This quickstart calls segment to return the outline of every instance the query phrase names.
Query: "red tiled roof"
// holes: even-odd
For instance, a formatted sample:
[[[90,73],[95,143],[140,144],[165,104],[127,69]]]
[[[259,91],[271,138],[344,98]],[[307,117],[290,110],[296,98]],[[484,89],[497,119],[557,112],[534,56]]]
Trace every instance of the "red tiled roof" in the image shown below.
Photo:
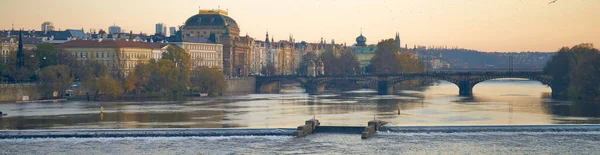
[[[167,45],[168,44],[160,43],[136,42],[132,41],[114,40],[105,40],[101,41],[95,40],[72,40],[58,45],[56,46],[60,48],[69,47],[81,47],[85,48],[88,47],[109,48],[147,48],[154,49],[161,48]]]

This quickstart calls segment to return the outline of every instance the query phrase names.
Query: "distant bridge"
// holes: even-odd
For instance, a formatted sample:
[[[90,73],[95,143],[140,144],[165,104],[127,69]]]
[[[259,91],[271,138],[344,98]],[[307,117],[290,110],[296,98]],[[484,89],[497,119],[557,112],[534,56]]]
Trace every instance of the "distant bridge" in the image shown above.
[[[393,94],[393,86],[403,81],[419,79],[423,79],[444,80],[452,83],[458,86],[459,90],[459,95],[464,96],[471,96],[473,92],[472,90],[475,85],[481,82],[488,80],[502,78],[520,78],[538,81],[553,88],[551,84],[552,77],[541,72],[435,72],[433,73],[419,73],[397,74],[358,75],[326,75],[313,77],[307,76],[292,75],[272,76],[260,76],[256,77],[256,91],[259,93],[269,93],[278,82],[286,80],[294,80],[299,82],[305,89],[307,93],[319,93],[324,91],[327,84],[333,81],[347,80],[367,85],[376,84],[377,86],[378,94],[383,95]]]

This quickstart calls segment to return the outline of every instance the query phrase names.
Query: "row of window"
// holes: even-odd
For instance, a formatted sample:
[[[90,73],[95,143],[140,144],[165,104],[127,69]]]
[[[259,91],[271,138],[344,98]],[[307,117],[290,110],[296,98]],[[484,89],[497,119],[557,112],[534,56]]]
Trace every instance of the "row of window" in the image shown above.
[[[213,46],[197,45],[184,45],[185,49],[190,50],[206,50],[217,51],[219,47],[217,46]]]
[[[75,53],[72,53],[75,57],[80,58],[87,58],[89,57],[88,53],[92,53],[92,55],[93,57],[94,55],[93,53],[95,53],[95,59],[96,58],[114,58],[115,56],[115,54],[111,52],[80,52],[79,53],[73,52]]]
[[[191,56],[192,59],[202,58],[205,59],[219,59],[219,58],[216,53],[192,53]]]

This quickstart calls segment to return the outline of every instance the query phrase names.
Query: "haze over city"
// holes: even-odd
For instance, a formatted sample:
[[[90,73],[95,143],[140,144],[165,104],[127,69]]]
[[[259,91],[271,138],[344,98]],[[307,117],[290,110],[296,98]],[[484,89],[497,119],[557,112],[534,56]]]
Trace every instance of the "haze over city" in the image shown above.
[[[293,1],[264,0],[258,1],[240,1],[228,0],[218,1],[196,0],[165,1],[155,0],[130,0],[126,1],[110,0],[79,1],[75,0],[54,0],[48,1],[21,0],[17,1],[4,1],[0,9],[0,29],[10,29],[14,23],[15,29],[40,29],[40,24],[46,21],[54,22],[57,29],[83,29],[87,32],[91,29],[106,29],[114,23],[127,31],[153,33],[156,23],[164,23],[170,26],[183,25],[186,19],[198,13],[198,9],[229,9],[229,16],[237,20],[241,30],[240,36],[246,34],[262,41],[266,31],[277,40],[286,39],[291,35],[298,40],[304,40],[310,42],[318,42],[322,36],[328,43],[333,39],[338,43],[353,44],[362,29],[368,44],[375,44],[382,39],[393,38],[397,30],[404,44],[413,45],[458,47],[486,51],[514,52],[523,51],[542,51],[546,52],[557,51],[560,47],[583,43],[600,44],[600,8],[600,1],[588,0],[560,0],[553,3],[549,0],[511,0],[491,1],[445,0],[364,1],[354,0],[341,1],[337,0],[319,1],[315,0]]]

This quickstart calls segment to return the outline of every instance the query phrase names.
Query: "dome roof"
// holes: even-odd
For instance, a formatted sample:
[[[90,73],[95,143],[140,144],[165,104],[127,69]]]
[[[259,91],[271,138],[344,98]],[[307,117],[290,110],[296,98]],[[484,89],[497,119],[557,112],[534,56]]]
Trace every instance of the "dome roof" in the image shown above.
[[[234,28],[239,28],[235,20],[230,17],[227,16],[222,14],[197,14],[187,19],[185,23],[185,26],[228,26]]]
[[[362,34],[356,38],[357,45],[360,46],[366,46],[366,44],[365,44],[367,40],[366,36],[365,38]]]

